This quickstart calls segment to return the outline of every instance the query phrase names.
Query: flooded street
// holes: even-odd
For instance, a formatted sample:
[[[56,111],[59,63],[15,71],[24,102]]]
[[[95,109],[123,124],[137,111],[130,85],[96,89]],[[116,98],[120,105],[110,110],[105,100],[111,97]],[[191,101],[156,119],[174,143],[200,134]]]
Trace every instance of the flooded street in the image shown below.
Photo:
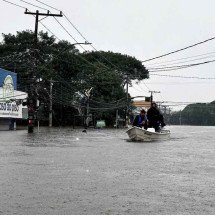
[[[0,197],[0,214],[9,215],[13,214],[24,215],[77,215],[88,214],[93,215],[102,214],[107,215],[128,214],[143,215],[148,214],[171,215],[175,214],[184,215],[192,214],[203,215],[215,215],[215,127],[201,127],[175,126],[170,128],[172,133],[170,141],[145,143],[137,142],[130,142],[124,130],[119,129],[89,130],[83,134],[82,129],[58,128],[42,128],[39,133],[27,134],[28,131],[0,132],[0,184],[1,188]]]

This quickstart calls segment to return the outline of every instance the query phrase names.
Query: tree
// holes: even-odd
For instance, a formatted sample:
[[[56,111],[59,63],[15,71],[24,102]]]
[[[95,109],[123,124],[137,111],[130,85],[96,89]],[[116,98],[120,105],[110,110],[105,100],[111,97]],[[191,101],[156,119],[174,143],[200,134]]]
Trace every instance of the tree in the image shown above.
[[[148,72],[142,64],[142,63],[135,58],[127,55],[123,55],[118,53],[99,51],[94,52],[86,52],[80,55],[89,62],[86,69],[82,75],[82,80],[85,80],[85,83],[88,88],[93,88],[91,98],[91,107],[93,105],[98,116],[109,121],[111,125],[115,119],[116,112],[117,108],[121,114],[125,117],[125,111],[127,107],[126,94],[124,87],[127,81],[131,84],[131,81],[136,79],[141,80],[148,77]],[[93,102],[92,100],[96,100],[97,103]],[[114,101],[116,103],[110,103]],[[96,106],[98,107],[96,110]]]
[[[80,53],[72,44],[67,41],[56,42],[55,38],[43,32],[39,32],[38,37],[38,45],[36,51],[33,46],[34,34],[32,31],[20,31],[16,35],[8,34],[3,34],[3,40],[0,45],[0,59],[1,67],[8,70],[15,71],[18,75],[18,88],[23,91],[30,92],[34,91],[39,98],[44,107],[48,107],[50,98],[49,91],[50,80],[52,79],[53,83],[53,97],[55,116],[54,118],[58,119],[62,117],[66,120],[66,110],[71,110],[72,115],[77,114],[77,109],[75,103],[76,94],[82,95],[80,100],[77,100],[81,109],[86,112],[86,107],[89,101],[89,107],[91,111],[104,118],[112,122],[115,116],[115,108],[124,111],[126,104],[126,95],[124,87],[127,80],[130,84],[133,79],[141,80],[148,77],[148,72],[140,61],[130,56],[118,53],[98,51],[94,52],[88,52]],[[88,99],[85,92],[92,87],[92,91]],[[35,84],[35,80],[40,78],[40,83]],[[37,70],[35,71],[35,63],[37,64]],[[37,56],[37,60],[35,61],[35,55]]]
[[[98,63],[100,66],[108,68],[113,70],[122,80],[123,81],[125,81],[125,78],[128,74],[128,79],[129,81],[137,79],[138,80],[142,80],[148,78],[149,76],[148,70],[142,65],[141,61],[138,60],[134,57],[129,56],[118,53],[114,53],[109,51],[108,52],[100,51],[96,51],[94,52],[89,52],[83,53],[83,55],[86,59],[92,63]]]
[[[180,124],[180,118],[183,125],[200,125],[204,126],[209,125],[214,126],[215,124],[215,103],[214,101],[212,102],[207,104],[205,103],[199,103],[187,105],[183,110],[179,112],[175,112],[171,115],[170,122],[173,124]]]

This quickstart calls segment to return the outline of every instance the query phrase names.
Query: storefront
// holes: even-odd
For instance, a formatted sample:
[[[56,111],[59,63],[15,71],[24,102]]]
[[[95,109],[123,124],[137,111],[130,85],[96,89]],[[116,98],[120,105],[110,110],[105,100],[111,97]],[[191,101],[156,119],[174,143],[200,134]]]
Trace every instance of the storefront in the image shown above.
[[[19,91],[17,91],[17,74],[0,68],[0,130],[3,130],[16,129],[16,120],[19,119],[27,119],[28,115],[27,107],[22,105],[23,101],[27,100],[27,93]]]

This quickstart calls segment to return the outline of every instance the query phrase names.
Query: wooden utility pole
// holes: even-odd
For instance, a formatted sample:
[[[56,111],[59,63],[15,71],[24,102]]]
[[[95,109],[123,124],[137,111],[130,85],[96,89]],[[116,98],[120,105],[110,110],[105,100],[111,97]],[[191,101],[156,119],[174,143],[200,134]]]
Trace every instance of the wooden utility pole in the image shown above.
[[[126,116],[125,121],[126,119],[125,124],[126,129],[128,126],[128,118],[129,108],[129,104],[128,89],[128,83],[129,85],[128,79],[128,75],[127,73],[126,80]]]
[[[151,105],[153,101],[153,94],[156,93],[160,93],[160,91],[149,91],[150,94],[151,92],[151,97],[150,95],[151,99]]]
[[[48,13],[40,13],[37,9],[36,12],[29,12],[26,8],[26,10],[24,13],[28,15],[31,15],[35,16],[35,22],[34,41],[34,63],[33,70],[31,75],[33,80],[33,84],[32,82],[33,87],[37,88],[37,84],[36,79],[41,77],[37,77],[37,70],[38,52],[37,50],[38,46],[38,28],[39,18],[40,16],[45,17],[51,16],[54,17],[63,17],[62,12],[61,12],[58,14],[53,14],[48,11],[46,12]],[[28,133],[32,133],[33,132],[35,117],[35,112],[38,107],[37,106],[39,103],[39,101],[36,102],[33,102],[35,99],[34,98],[34,91],[36,91],[32,89],[29,96],[29,101],[30,101],[34,103],[33,104],[33,108],[31,105],[31,109],[28,105],[29,122],[28,120]],[[37,98],[38,101],[38,96],[36,96]]]
[[[52,96],[53,92],[53,82],[51,78],[50,83],[50,98],[49,113],[49,127],[52,127],[52,117],[53,115],[52,116],[53,112],[52,114],[53,110],[53,94]]]

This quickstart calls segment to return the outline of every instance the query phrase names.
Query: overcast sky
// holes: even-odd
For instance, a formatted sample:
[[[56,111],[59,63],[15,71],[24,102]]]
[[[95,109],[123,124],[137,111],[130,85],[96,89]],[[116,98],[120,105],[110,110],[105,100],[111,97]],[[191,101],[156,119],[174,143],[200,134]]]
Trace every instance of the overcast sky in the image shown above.
[[[134,56],[139,60],[143,60],[163,54],[207,39],[215,36],[214,30],[214,23],[215,19],[214,15],[215,1],[213,0],[198,1],[194,0],[103,0],[45,0],[44,2],[62,10],[90,42],[99,50],[118,52]],[[160,94],[155,95],[155,99],[167,101],[198,102],[210,102],[215,100],[215,80],[209,80],[187,79],[164,77],[150,76],[150,79],[144,81],[144,83],[140,83],[129,89],[130,94],[134,96],[149,95],[148,90],[153,90],[160,91]],[[13,6],[1,1],[1,11],[0,15],[1,23],[1,33],[14,33],[21,30],[30,29],[34,30],[34,17],[28,15],[24,15],[24,9]],[[161,66],[157,63],[163,62],[164,65],[172,66],[172,62],[165,62],[168,61],[198,55],[202,55],[200,60],[181,63],[179,64],[187,64],[201,62],[215,59],[215,48],[215,39],[209,42],[176,54],[143,64],[148,67],[152,67]],[[158,73],[164,75],[194,76],[203,77],[215,77],[215,63],[212,63],[186,69]],[[55,21],[52,17],[49,17],[42,22],[60,38],[68,40],[72,43],[74,42]],[[60,18],[60,20],[76,39],[80,42],[84,41],[64,18]],[[18,0],[12,0],[10,1],[29,8],[27,9],[34,11],[37,9]],[[26,0],[27,1],[45,7],[34,0]],[[180,61],[192,60],[195,58],[189,58]],[[44,29],[40,24],[40,31]],[[209,55],[203,55],[201,54],[212,53]],[[53,13],[58,11],[51,10]]]

